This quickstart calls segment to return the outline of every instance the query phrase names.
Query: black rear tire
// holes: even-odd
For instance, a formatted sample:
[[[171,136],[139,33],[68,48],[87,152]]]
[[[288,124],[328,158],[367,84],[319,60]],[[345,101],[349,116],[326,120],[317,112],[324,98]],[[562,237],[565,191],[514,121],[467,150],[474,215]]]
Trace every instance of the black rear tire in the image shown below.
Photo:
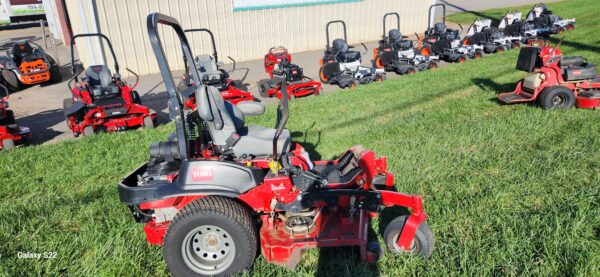
[[[177,276],[195,276],[199,275],[228,276],[243,272],[253,264],[257,253],[258,238],[257,229],[253,222],[249,212],[239,203],[232,199],[221,196],[209,196],[191,202],[179,212],[171,222],[165,237],[163,247],[163,256],[172,275]],[[230,238],[217,236],[215,244],[219,244],[225,241],[233,242],[233,245],[225,244],[229,248],[223,249],[222,255],[233,255],[232,260],[221,268],[213,269],[208,269],[194,266],[201,264],[206,258],[193,254],[211,250],[202,248],[193,248],[197,246],[188,244],[196,242],[196,233],[202,235],[202,231],[196,232],[197,228],[203,228],[205,226],[217,227],[210,232],[220,231],[216,234],[229,234]],[[193,255],[185,254],[189,250]],[[201,262],[195,263],[191,259]],[[222,258],[216,255],[217,260]],[[207,237],[211,234],[203,234]]]
[[[10,70],[0,70],[1,75],[0,79],[1,79],[3,84],[12,92],[17,91],[21,88],[21,83],[20,81],[14,72]]]
[[[60,83],[62,80],[62,75],[60,71],[60,68],[53,58],[49,55],[46,55],[47,58],[50,62],[50,83]]]
[[[264,79],[266,80],[260,80],[259,83],[258,87],[259,93],[261,97],[266,98],[272,97],[272,95],[268,95],[268,91],[270,87],[270,80]]]
[[[136,91],[134,91],[130,94],[132,95],[132,99],[133,103],[141,105],[142,103],[141,98],[138,92]]]
[[[427,223],[421,223],[416,231],[410,251],[407,252],[400,249],[397,245],[397,241],[403,229],[405,223],[409,216],[404,215],[396,218],[389,223],[384,232],[384,238],[387,249],[393,254],[395,255],[407,253],[418,255],[425,258],[430,257],[433,252],[435,245],[433,234]]]
[[[331,76],[326,76],[324,70],[325,66],[322,66],[319,70],[319,75],[321,83],[326,84],[330,84],[331,80]]]
[[[6,121],[7,125],[14,124],[16,124],[16,119],[14,113],[15,112],[11,110],[7,110],[6,113],[7,116]]]
[[[573,92],[569,89],[565,87],[561,86],[552,86],[544,89],[540,94],[539,99],[539,103],[543,109],[567,109],[572,108],[575,104],[576,98]]]

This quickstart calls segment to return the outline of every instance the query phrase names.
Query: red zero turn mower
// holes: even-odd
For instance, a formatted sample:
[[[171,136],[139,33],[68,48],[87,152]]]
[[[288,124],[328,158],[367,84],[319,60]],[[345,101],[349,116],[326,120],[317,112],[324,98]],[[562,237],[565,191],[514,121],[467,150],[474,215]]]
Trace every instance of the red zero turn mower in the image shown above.
[[[24,143],[31,137],[30,129],[26,127],[21,127],[16,124],[14,112],[12,110],[8,110],[9,105],[7,101],[9,97],[9,90],[4,86],[0,85],[0,150],[7,150],[14,149],[16,145]]]
[[[508,104],[528,102],[534,102],[546,109],[566,109],[575,106],[579,108],[596,109],[600,107],[600,78],[597,74],[595,65],[587,62],[586,58],[578,56],[565,57],[559,49],[560,42],[553,47],[547,45],[543,47],[526,47],[521,49],[518,59],[516,69],[531,73],[518,83],[515,91],[510,93],[503,93],[498,95],[498,99],[502,102]]]
[[[233,62],[233,70],[229,72],[221,68],[224,64],[218,61],[218,54],[216,48],[215,39],[213,33],[207,29],[202,28],[200,29],[189,29],[184,32],[205,32],[209,34],[213,50],[213,55],[198,55],[195,59],[195,63],[199,72],[202,76],[201,79],[203,84],[217,87],[225,100],[235,104],[246,101],[257,101],[251,93],[247,91],[247,86],[242,83],[245,78],[240,81],[235,81],[231,79],[229,73],[235,71],[236,63],[231,57],[227,57]],[[186,59],[185,63],[186,72],[184,76],[184,81],[185,85],[190,85],[189,74],[190,69]]]
[[[12,91],[18,90],[24,85],[32,85],[51,82],[56,83],[62,80],[59,66],[50,55],[47,54],[39,45],[27,40],[5,43],[0,46],[0,51],[5,51],[6,55],[0,56],[0,83],[4,84]]]
[[[318,95],[322,90],[320,82],[311,79],[303,74],[303,70],[300,66],[291,63],[292,59],[286,48],[282,46],[270,48],[268,53],[264,59],[264,64],[265,70],[271,79],[267,79],[259,81],[259,91],[262,97],[271,97],[276,95],[280,100],[282,96],[280,88],[270,88],[274,78],[282,78],[287,81],[288,97],[301,97],[313,94]]]
[[[176,133],[171,140],[153,144],[150,148],[150,160],[135,170],[119,184],[120,200],[130,207],[137,221],[143,223],[148,242],[163,246],[163,255],[170,271],[175,276],[228,276],[247,270],[255,260],[259,246],[266,261],[291,268],[295,267],[304,251],[317,247],[358,246],[362,262],[375,262],[382,253],[378,243],[368,241],[369,220],[378,215],[381,207],[401,206],[411,209],[410,215],[398,215],[386,228],[384,236],[388,249],[394,254],[407,252],[429,257],[434,246],[432,233],[427,225],[421,197],[394,192],[394,176],[386,171],[386,159],[358,146],[352,147],[336,160],[312,162],[302,146],[291,141],[290,131],[285,128],[289,113],[286,81],[280,78],[273,80],[273,87],[280,86],[282,95],[278,108],[277,128],[273,129],[261,126],[244,124],[244,116],[256,115],[262,104],[255,102],[243,102],[236,106],[224,100],[216,88],[209,86],[185,87],[195,92],[198,109],[188,109],[181,102],[171,74],[157,29],[159,23],[172,27],[180,40],[184,56],[190,61],[193,57],[185,34],[176,19],[157,13],[148,15],[148,32],[169,96],[170,119],[175,121]],[[191,76],[196,82],[200,81],[200,73],[193,69]]]
[[[129,72],[136,76],[136,81],[133,86],[129,86],[125,81],[121,80],[118,63],[110,40],[105,35],[98,33],[91,34],[77,34],[71,40],[71,69],[74,76],[68,81],[67,85],[73,97],[64,100],[63,106],[67,124],[76,137],[80,135],[89,136],[98,131],[120,131],[141,126],[148,128],[154,128],[155,113],[141,103],[141,99],[138,93],[134,90],[138,83],[140,77],[135,73],[127,68]],[[116,73],[112,75],[107,65],[92,65],[85,70],[85,75],[79,82],[79,76],[83,71],[76,73],[73,46],[76,39],[83,37],[96,37],[104,39],[112,54]]]

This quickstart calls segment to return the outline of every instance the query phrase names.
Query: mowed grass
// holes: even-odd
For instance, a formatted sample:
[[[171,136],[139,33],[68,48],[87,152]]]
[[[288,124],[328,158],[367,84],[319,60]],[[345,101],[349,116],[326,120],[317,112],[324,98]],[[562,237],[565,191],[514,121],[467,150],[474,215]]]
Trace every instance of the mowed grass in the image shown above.
[[[272,276],[323,275],[359,276],[444,275],[484,275],[599,276],[600,270],[600,112],[591,110],[548,111],[529,105],[501,106],[495,100],[495,94],[513,89],[515,83],[525,74],[514,69],[518,50],[473,61],[324,96],[311,97],[292,102],[288,128],[293,131],[295,139],[308,147],[313,158],[332,159],[354,144],[361,144],[388,158],[389,168],[395,174],[398,191],[423,195],[429,224],[436,238],[436,249],[429,260],[405,256],[395,257],[387,255],[377,264],[366,265],[358,263],[358,252],[347,249],[328,251],[313,250],[305,254],[295,271],[268,264],[260,257],[247,275]],[[0,276],[57,275],[80,276],[168,276],[159,247],[147,245],[141,224],[135,224],[127,207],[119,202],[116,183],[127,173],[146,160],[149,143],[165,139],[174,128],[171,124],[151,131],[133,131],[72,140],[53,145],[35,146],[0,154]],[[578,28],[561,36],[565,38],[562,49],[567,55],[584,55],[592,62],[600,63],[598,33],[600,2],[593,0],[578,0],[548,5],[554,12],[564,17],[577,17]],[[18,252],[58,252],[54,259],[19,259]],[[250,123],[273,126],[275,109],[271,107],[265,116],[249,119]],[[381,239],[378,226],[373,223],[374,237]]]

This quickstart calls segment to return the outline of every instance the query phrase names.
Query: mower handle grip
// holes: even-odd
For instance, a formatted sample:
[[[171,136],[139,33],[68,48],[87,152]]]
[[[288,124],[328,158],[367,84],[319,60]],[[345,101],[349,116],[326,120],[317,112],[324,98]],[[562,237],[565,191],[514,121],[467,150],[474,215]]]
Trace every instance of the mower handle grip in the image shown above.
[[[276,161],[278,156],[277,152],[278,146],[278,140],[284,129],[287,123],[289,117],[288,96],[287,86],[287,82],[284,78],[278,77],[274,77],[271,82],[271,86],[275,88],[278,87],[282,95],[281,99],[277,107],[277,124],[276,131],[275,135],[273,139],[273,160]]]
[[[229,60],[233,62],[233,67],[231,71],[229,71],[230,73],[236,70],[236,60],[231,57],[232,56],[227,56]]]
[[[135,82],[131,88],[131,90],[135,89],[135,86],[136,88],[139,82],[139,75],[127,67],[126,66],[126,70],[132,74],[136,77],[136,81]]]
[[[69,92],[72,92],[73,90],[72,83],[76,78],[77,80],[78,76],[85,70],[82,70],[84,69],[80,70],[70,78],[67,82],[67,86],[69,90]]]

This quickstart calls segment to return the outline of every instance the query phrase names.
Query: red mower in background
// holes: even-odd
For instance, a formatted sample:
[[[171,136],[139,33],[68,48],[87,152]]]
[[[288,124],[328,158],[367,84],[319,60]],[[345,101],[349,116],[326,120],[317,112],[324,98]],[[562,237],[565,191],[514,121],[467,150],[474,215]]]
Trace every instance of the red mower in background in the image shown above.
[[[384,254],[376,240],[370,242],[369,231],[370,221],[379,215],[383,206],[400,208],[387,210],[392,219],[385,229],[383,238],[389,251],[394,254],[409,253],[426,257],[431,256],[434,246],[433,235],[427,224],[421,196],[402,194],[394,190],[394,176],[387,171],[387,159],[357,145],[344,152],[338,159],[312,162],[308,154],[300,144],[293,142],[290,131],[285,128],[289,115],[286,79],[274,78],[271,86],[280,88],[282,96],[277,107],[277,128],[245,124],[244,117],[254,115],[263,105],[257,102],[245,102],[235,105],[225,101],[215,87],[203,85],[183,87],[183,92],[175,85],[158,30],[158,23],[172,27],[181,43],[184,57],[190,61],[193,57],[185,34],[176,19],[157,13],[148,15],[148,31],[151,43],[169,95],[169,115],[177,130],[170,140],[151,144],[150,159],[123,179],[119,185],[120,200],[131,208],[135,220],[145,224],[144,229],[149,243],[163,246],[163,255],[172,276],[231,276],[249,269],[260,251],[267,262],[291,268],[296,266],[303,252],[318,247],[356,246],[362,262],[375,262]],[[187,108],[180,95],[195,95],[197,109]],[[190,78],[201,84],[201,74],[192,67]]]
[[[312,94],[317,95],[322,91],[322,87],[321,83],[303,75],[303,68],[295,64],[292,64],[292,58],[287,49],[282,46],[270,48],[268,53],[264,59],[264,64],[265,70],[271,79],[264,79],[259,82],[259,92],[262,97],[270,97],[277,96],[277,98],[281,99],[282,95],[280,87],[273,88],[271,85],[275,77],[285,79],[287,83],[288,97],[300,97],[307,96]]]
[[[72,130],[75,137],[81,135],[90,136],[99,131],[123,131],[135,127],[154,128],[156,114],[141,103],[141,98],[135,89],[139,80],[139,75],[127,68],[130,73],[136,76],[136,82],[131,86],[121,79],[118,63],[110,40],[105,35],[98,33],[91,34],[79,34],[72,37],[71,42],[71,69],[74,76],[68,81],[67,85],[73,97],[64,100],[63,107],[68,127]],[[85,76],[79,80],[79,76],[83,71],[76,72],[74,52],[73,46],[76,39],[82,37],[96,37],[104,39],[111,52],[114,62],[115,73],[113,76],[107,65],[92,65],[85,70]]]
[[[223,63],[218,61],[218,55],[216,47],[214,35],[210,30],[203,28],[198,29],[189,29],[184,31],[188,33],[199,32],[204,32],[208,33],[211,39],[211,43],[213,50],[213,55],[199,55],[194,58],[194,60],[198,70],[202,76],[201,79],[203,84],[216,87],[221,93],[224,99],[234,104],[247,101],[257,101],[257,99],[249,92],[247,87],[243,82],[245,79],[245,75],[240,82],[240,80],[232,80],[229,73],[230,73],[236,70],[236,61],[230,57],[228,57],[233,63],[233,69],[228,72],[226,70],[222,69]],[[185,64],[186,72],[183,77],[183,84],[187,86],[191,84],[189,75],[190,71],[187,60],[184,60]]]
[[[26,127],[21,127],[16,124],[14,112],[12,110],[8,110],[9,105],[7,101],[9,97],[9,90],[4,86],[0,85],[0,150],[7,150],[14,149],[17,145],[21,144],[26,143],[31,136],[30,129]]]
[[[521,49],[517,62],[516,69],[531,73],[518,83],[515,92],[498,94],[498,99],[505,104],[521,103],[535,103],[546,109],[567,109],[575,106],[579,108],[594,109],[600,108],[600,78],[597,74],[596,65],[587,62],[586,58],[579,56],[567,57],[559,50],[560,42],[554,47],[547,45],[540,47],[526,47]]]

